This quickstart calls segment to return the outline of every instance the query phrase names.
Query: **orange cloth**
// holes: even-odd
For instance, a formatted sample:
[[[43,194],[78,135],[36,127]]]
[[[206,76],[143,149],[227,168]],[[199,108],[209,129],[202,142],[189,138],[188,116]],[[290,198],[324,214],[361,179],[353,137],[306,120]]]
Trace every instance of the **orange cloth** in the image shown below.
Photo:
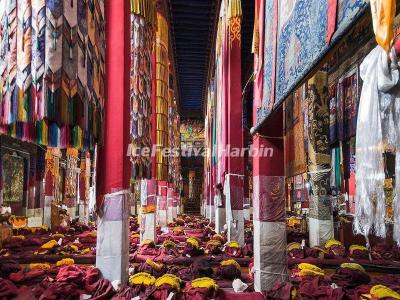
[[[372,0],[370,1],[374,31],[377,43],[388,52],[392,45],[394,35],[393,28],[393,22],[395,17],[396,9],[396,0]]]

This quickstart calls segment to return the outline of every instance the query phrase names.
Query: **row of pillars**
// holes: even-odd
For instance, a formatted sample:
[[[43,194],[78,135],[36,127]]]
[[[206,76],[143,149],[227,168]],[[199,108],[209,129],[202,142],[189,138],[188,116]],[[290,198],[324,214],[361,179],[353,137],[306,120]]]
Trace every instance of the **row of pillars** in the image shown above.
[[[253,148],[255,153],[262,149],[269,149],[266,155],[253,157],[253,221],[255,289],[259,291],[271,289],[276,281],[287,281],[288,275],[286,248],[287,244],[286,219],[286,194],[284,163],[283,108],[278,108],[264,129],[268,136],[254,135],[253,140]],[[327,104],[327,72],[319,71],[307,81],[308,121],[308,171],[310,175],[310,191],[309,238],[310,246],[322,245],[328,240],[333,238],[333,222],[329,195],[330,157],[328,140],[329,128],[329,113]],[[223,186],[217,185],[214,191],[216,200],[207,199],[205,214],[211,221],[215,221],[216,231],[222,232],[226,223],[228,240],[236,240],[243,245],[243,234],[244,215],[243,202],[236,196],[243,198],[243,181],[241,176],[227,175]]]
[[[118,280],[123,284],[127,282],[129,259],[129,213],[131,209],[132,194],[129,187],[131,177],[140,181],[141,213],[140,219],[141,229],[141,240],[149,239],[156,240],[156,224],[164,227],[175,218],[179,212],[179,194],[174,192],[174,187],[163,179],[167,178],[166,164],[159,150],[156,154],[156,159],[152,158],[152,179],[136,179],[150,176],[147,171],[148,159],[144,157],[132,158],[136,166],[145,166],[147,172],[138,172],[134,167],[132,171],[131,153],[128,152],[131,141],[131,100],[136,96],[131,94],[130,85],[132,78],[131,43],[131,13],[140,15],[147,22],[154,22],[151,8],[154,1],[130,1],[115,0],[107,1],[105,9],[106,15],[106,100],[104,106],[104,144],[99,150],[98,179],[97,183],[98,189],[97,209],[98,213],[96,258],[96,265],[101,271],[103,276],[111,281]],[[145,56],[141,62],[149,69],[144,71],[151,75],[152,92],[151,99],[151,127],[146,127],[147,134],[151,134],[150,143],[146,132],[142,133],[145,137],[144,141],[137,142],[136,147],[141,148],[152,143],[165,146],[165,121],[160,128],[155,127],[159,119],[156,114],[163,114],[163,118],[168,111],[163,104],[168,104],[168,96],[164,88],[158,89],[157,84],[164,87],[168,80],[168,66],[163,65],[157,61],[157,51],[153,51],[150,65]],[[147,27],[148,32],[139,38],[147,39],[151,33],[156,35],[156,42],[165,48],[168,44],[168,32],[160,31],[153,32]],[[160,57],[164,57],[165,49],[160,49]],[[164,18],[156,20],[166,22]],[[167,28],[165,23],[163,29]],[[161,33],[166,35],[161,37]]]
[[[173,186],[165,181],[157,181],[153,179],[141,181],[141,201],[140,224],[140,238],[141,242],[145,240],[151,240],[156,241],[156,225],[158,225],[162,228],[165,228],[170,223],[174,221],[181,212],[181,207],[179,197],[179,193],[175,192]]]
[[[131,163],[126,153],[130,141],[129,130],[129,62],[129,3],[125,1],[109,1],[106,8],[107,16],[107,56],[106,60],[107,76],[105,111],[104,145],[101,151],[99,161],[99,194],[105,196],[100,199],[99,212],[96,263],[106,278],[126,282],[128,274],[130,193],[129,188]],[[253,140],[253,148],[270,147],[273,151],[273,156],[253,157],[254,253],[255,288],[261,291],[271,288],[274,281],[287,280],[285,204],[284,150],[282,123],[282,111],[278,120],[281,126],[271,126],[267,134],[273,138],[255,136]],[[310,207],[310,245],[322,244],[332,233],[332,217],[330,213],[327,192],[329,183],[327,170],[329,151],[326,126],[329,126],[329,113],[325,109],[327,78],[325,72],[320,72],[308,81],[309,113],[309,168],[315,176],[311,175],[311,185],[313,192]],[[243,207],[244,193],[244,159],[240,157],[229,157],[224,167],[223,192],[226,200],[225,205],[226,221],[229,239],[243,243],[244,221]],[[237,74],[241,74],[240,63],[240,39],[232,39],[227,65],[227,79],[225,83],[227,95],[227,104],[224,108],[227,129],[224,144],[239,148],[243,148],[243,135],[236,134],[243,131],[242,120],[241,81]],[[168,197],[168,185],[160,186],[154,182],[158,187],[159,201]],[[152,216],[146,213],[145,229],[148,221],[156,224],[157,208]],[[211,216],[215,190],[211,190],[208,196]],[[160,208],[159,212],[166,211],[166,218],[162,213],[157,217],[167,221],[168,210]],[[217,219],[223,220],[223,211],[217,207]],[[240,26],[240,22],[235,22],[236,26]],[[150,202],[151,196],[146,201]]]
[[[97,234],[96,265],[101,271],[104,277],[111,280],[118,280],[122,282],[126,282],[128,274],[129,258],[129,213],[131,205],[132,195],[128,189],[107,194],[104,197],[104,202],[98,220]],[[139,216],[140,232],[140,238],[141,242],[145,240],[157,241],[156,230],[157,225],[165,229],[169,223],[174,221],[180,213],[180,207],[179,194],[175,192],[173,186],[165,181],[157,181],[153,179],[145,179],[140,181],[141,195],[141,211]]]

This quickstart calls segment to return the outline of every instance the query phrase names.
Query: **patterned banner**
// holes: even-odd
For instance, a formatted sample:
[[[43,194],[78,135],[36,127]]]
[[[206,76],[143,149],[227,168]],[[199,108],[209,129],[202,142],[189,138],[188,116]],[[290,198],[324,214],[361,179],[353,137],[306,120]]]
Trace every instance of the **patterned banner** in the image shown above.
[[[330,187],[330,165],[329,132],[329,116],[327,87],[327,72],[319,71],[308,82],[308,128],[308,164],[311,180],[312,195],[310,201],[310,216],[320,220],[330,220],[332,216],[330,198],[328,194]]]
[[[133,178],[151,178],[151,157],[139,155],[139,153],[144,147],[150,149],[152,145],[151,134],[151,106],[152,84],[152,76],[151,61],[153,45],[153,25],[147,22],[145,17],[141,15],[133,13],[131,16],[131,68],[130,85],[131,95],[130,99],[131,115],[131,127],[130,131],[132,146]]]
[[[168,102],[169,94],[168,96],[169,88],[169,68],[168,47],[169,43],[168,39],[169,35],[169,29],[167,21],[161,14],[157,14],[157,18],[156,47],[156,100],[156,145],[159,146],[156,152],[156,180],[167,180],[168,176],[168,159],[162,155],[163,148],[168,147]]]
[[[105,40],[104,25],[104,0],[2,0],[0,4],[5,8],[0,13],[0,124],[3,133],[20,139],[63,148],[73,146],[80,149],[93,147],[94,142],[102,142],[100,133],[104,101]]]

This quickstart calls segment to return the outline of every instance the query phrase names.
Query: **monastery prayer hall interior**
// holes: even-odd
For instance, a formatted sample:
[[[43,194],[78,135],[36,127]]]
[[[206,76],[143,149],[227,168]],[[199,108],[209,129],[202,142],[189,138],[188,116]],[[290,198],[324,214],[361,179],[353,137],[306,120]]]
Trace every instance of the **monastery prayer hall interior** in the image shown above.
[[[400,300],[400,0],[0,0],[0,300],[379,300]]]

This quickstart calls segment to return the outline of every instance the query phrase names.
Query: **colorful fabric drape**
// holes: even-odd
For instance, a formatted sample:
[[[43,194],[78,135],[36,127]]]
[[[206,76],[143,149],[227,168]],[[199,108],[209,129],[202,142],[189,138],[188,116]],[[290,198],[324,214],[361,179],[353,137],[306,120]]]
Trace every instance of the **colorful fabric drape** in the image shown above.
[[[330,121],[330,134],[329,139],[331,144],[341,141],[345,141],[352,137],[356,134],[359,93],[359,81],[358,68],[356,67],[336,82],[332,83],[329,88]]]
[[[95,142],[101,142],[101,125],[104,100],[104,55],[105,51],[104,18],[104,0],[93,1],[79,0],[64,1],[60,0],[3,0],[4,8],[0,13],[0,121],[3,133],[27,141],[34,141],[41,144],[64,148],[72,146],[80,148],[92,148]]]
[[[168,174],[168,159],[162,155],[163,149],[168,146],[168,113],[169,69],[168,65],[169,61],[168,55],[169,27],[167,21],[164,16],[157,12],[157,21],[156,44],[156,91],[156,145],[158,145],[156,152],[156,180],[167,180]]]
[[[338,123],[337,116],[338,112],[337,105],[337,82],[333,82],[329,87],[328,93],[329,97],[330,120],[330,133],[329,137],[331,145],[337,141],[337,129]]]
[[[396,13],[396,0],[371,0],[370,3],[372,16],[373,26],[377,43],[388,53],[392,45],[394,33],[393,32],[393,23]]]
[[[59,148],[52,148],[48,147],[45,157],[46,161],[45,178],[46,176],[46,196],[53,196],[56,203],[61,203],[62,199],[60,197],[60,161],[62,154]]]
[[[178,154],[180,147],[181,140],[180,133],[180,121],[177,109],[174,90],[173,80],[170,80],[171,85],[169,92],[169,106],[168,125],[169,147],[173,153],[168,159],[168,174],[169,182],[173,183],[174,188],[175,192],[179,190],[180,172],[180,158]],[[174,71],[172,68],[171,71],[170,78],[174,78]]]
[[[142,0],[131,2],[131,74],[130,78],[131,108],[131,127],[130,131],[132,148],[133,178],[151,178],[151,155],[144,156],[139,153],[143,148],[151,149],[152,144],[151,135],[151,113],[152,77],[152,65],[151,61],[153,45],[154,31],[153,33],[155,8],[153,0]],[[148,11],[139,9],[144,5],[150,9]]]
[[[256,110],[260,107],[262,103],[263,86],[263,82],[264,48],[264,30],[265,18],[264,20],[265,12],[265,0],[256,0],[255,7],[255,17],[253,37],[253,43],[254,63],[254,101],[253,120],[253,124],[256,124]]]
[[[304,126],[303,105],[305,94],[305,87],[303,86],[294,92],[293,98],[292,96],[284,103],[285,111],[285,134],[284,138],[285,150],[285,177],[291,177],[306,172],[307,166],[306,155],[306,151],[303,143],[299,142],[304,140]]]
[[[43,119],[45,116],[45,111],[43,95],[43,82],[44,74],[45,52],[45,37],[46,15],[46,11],[45,0],[32,0],[32,70],[32,80],[33,84],[32,91],[32,98],[35,105],[34,110],[35,115],[33,121]]]
[[[31,22],[32,18],[32,6],[30,0],[19,0],[17,7],[17,22],[18,20],[17,29],[17,84],[18,94],[17,120],[23,122],[31,121],[32,117],[30,113],[31,109],[31,96],[30,91],[32,80],[30,69],[31,65],[32,32]]]
[[[68,198],[75,198],[77,194],[77,176],[78,160],[78,156],[79,154],[77,150],[73,148],[69,148],[67,149],[66,158],[66,164],[65,193],[65,197]]]
[[[1,73],[2,71],[2,94],[1,92],[2,100],[2,118],[1,123],[7,125],[15,122],[16,115],[17,101],[16,85],[17,65],[17,0],[10,0],[6,2],[6,9],[3,11],[1,35],[2,44],[0,61],[2,65]]]
[[[310,216],[315,219],[322,220],[331,220],[331,204],[329,200],[328,192],[330,188],[330,156],[328,139],[329,125],[329,115],[328,106],[323,104],[327,99],[323,92],[327,85],[327,73],[323,71],[318,71],[308,82],[308,103],[309,109],[308,132],[308,166],[311,178],[311,183],[312,195],[310,201]]]
[[[326,43],[329,44],[334,33],[336,29],[337,10],[338,2],[337,0],[328,0],[328,7],[327,18],[328,20],[326,36]]]
[[[174,135],[174,129],[173,125],[176,112],[176,105],[174,105],[174,91],[171,89],[173,88],[171,85],[168,95],[169,95],[168,102],[169,102],[168,106],[168,136],[169,148],[172,149],[174,148],[175,144],[174,138],[173,133]],[[169,182],[173,182],[174,173],[175,169],[175,163],[174,159],[171,155],[168,159],[168,180]],[[169,76],[172,77],[172,71]]]

